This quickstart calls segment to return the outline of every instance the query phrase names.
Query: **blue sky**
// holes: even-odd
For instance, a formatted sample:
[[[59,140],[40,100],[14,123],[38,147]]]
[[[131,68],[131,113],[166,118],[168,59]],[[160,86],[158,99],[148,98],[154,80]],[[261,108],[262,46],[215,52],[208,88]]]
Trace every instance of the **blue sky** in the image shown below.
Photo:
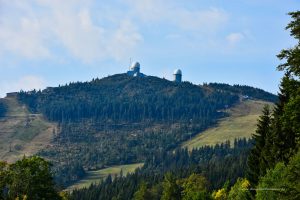
[[[4,96],[6,92],[44,88],[75,81],[87,81],[97,77],[101,78],[113,74],[125,72],[128,68],[130,59],[141,62],[141,71],[146,74],[171,79],[173,70],[179,67],[183,72],[183,79],[198,84],[205,82],[218,82],[234,84],[244,84],[261,88],[274,93],[278,92],[278,85],[282,74],[275,69],[279,62],[276,56],[281,49],[292,47],[296,41],[291,38],[285,28],[290,19],[286,13],[300,9],[300,1],[296,0],[213,0],[209,1],[199,0],[89,0],[82,1],[78,0],[0,0],[0,96]]]

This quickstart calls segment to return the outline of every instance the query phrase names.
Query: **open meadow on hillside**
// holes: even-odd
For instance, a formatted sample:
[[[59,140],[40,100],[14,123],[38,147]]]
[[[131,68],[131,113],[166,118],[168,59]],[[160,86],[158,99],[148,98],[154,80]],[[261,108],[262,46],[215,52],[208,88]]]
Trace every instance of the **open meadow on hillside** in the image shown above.
[[[122,170],[122,174],[125,176],[129,173],[133,173],[137,168],[141,168],[143,165],[143,163],[139,163],[135,164],[123,165],[115,166],[99,170],[92,171],[88,171],[85,177],[81,180],[68,187],[66,190],[69,191],[71,191],[75,189],[87,188],[92,184],[99,183],[110,175],[111,175],[113,179],[115,176],[119,176]]]
[[[235,106],[231,108],[226,111],[230,116],[225,118],[220,119],[216,126],[212,127],[201,133],[200,133],[190,140],[185,143],[181,146],[186,147],[190,150],[201,147],[207,145],[212,146],[229,140],[233,145],[234,139],[241,138],[250,138],[253,133],[255,133],[258,118],[261,114],[262,110],[265,105],[273,106],[273,104],[269,102],[263,101],[251,100],[247,100],[241,102]]]

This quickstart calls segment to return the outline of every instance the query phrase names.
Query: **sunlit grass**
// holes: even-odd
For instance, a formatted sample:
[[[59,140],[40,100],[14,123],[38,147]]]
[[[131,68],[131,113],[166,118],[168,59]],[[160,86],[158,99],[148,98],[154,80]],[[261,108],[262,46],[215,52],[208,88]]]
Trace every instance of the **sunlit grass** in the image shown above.
[[[123,175],[127,175],[128,173],[132,173],[138,168],[142,167],[143,165],[143,163],[139,163],[135,164],[123,165],[115,166],[99,170],[93,171],[88,171],[86,176],[81,180],[71,186],[66,189],[67,190],[71,191],[71,190],[84,188],[89,186],[94,183],[99,183],[103,180],[110,175],[111,175],[113,179],[115,176],[119,176],[122,170]]]
[[[242,102],[234,107],[228,110],[229,115],[230,116],[220,120],[216,126],[209,129],[197,135],[189,141],[185,142],[182,147],[186,147],[190,150],[201,147],[206,145],[210,145],[210,146],[227,141],[228,139],[233,144],[234,139],[239,138],[250,138],[253,133],[255,133],[257,121],[261,113],[263,107],[267,104],[271,106],[273,105],[268,102],[260,101],[248,100]]]

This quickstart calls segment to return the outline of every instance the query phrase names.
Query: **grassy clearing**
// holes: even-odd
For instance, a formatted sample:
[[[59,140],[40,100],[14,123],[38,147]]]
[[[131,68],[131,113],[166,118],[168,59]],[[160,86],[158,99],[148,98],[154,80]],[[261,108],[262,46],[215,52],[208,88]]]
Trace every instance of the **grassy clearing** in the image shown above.
[[[49,144],[53,137],[53,130],[57,128],[54,123],[50,123],[44,119],[43,119],[42,115],[32,114],[28,111],[26,107],[18,103],[18,101],[14,98],[5,98],[1,100],[8,106],[8,111],[5,117],[0,119],[0,160],[5,160],[9,162],[13,162],[18,159],[25,155],[32,155]]]
[[[201,147],[207,145],[213,145],[224,142],[227,140],[233,142],[235,138],[249,138],[255,131],[258,118],[261,114],[262,108],[267,104],[271,106],[273,105],[268,102],[260,101],[248,100],[244,101],[232,108],[227,111],[229,113],[229,117],[222,119],[218,122],[217,126],[211,128],[197,135],[189,141],[186,142],[181,146],[186,147],[190,150]]]
[[[39,118],[34,118],[29,122],[24,122],[24,124],[18,124],[14,129],[14,137],[20,140],[28,142],[30,141],[40,133],[48,129],[47,123],[46,123],[42,120]]]
[[[99,183],[104,179],[110,175],[113,177],[120,175],[121,170],[123,174],[123,175],[127,175],[128,173],[132,173],[136,170],[135,169],[139,168],[143,166],[143,163],[136,163],[138,164],[123,165],[115,166],[107,168],[100,170],[92,171],[88,171],[87,174],[84,179],[81,180],[69,187],[65,190],[71,191],[75,189],[79,189],[88,187],[93,183]]]

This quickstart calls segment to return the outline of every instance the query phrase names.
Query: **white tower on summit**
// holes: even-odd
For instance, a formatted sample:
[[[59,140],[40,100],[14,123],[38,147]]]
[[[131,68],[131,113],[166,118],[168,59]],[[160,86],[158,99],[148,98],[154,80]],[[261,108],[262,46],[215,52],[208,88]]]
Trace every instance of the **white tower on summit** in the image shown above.
[[[140,72],[140,69],[141,67],[139,62],[133,62],[130,67],[130,69],[131,70],[127,71],[127,73],[129,76],[138,77],[144,77],[147,75],[144,75],[144,74]]]
[[[178,70],[175,70],[173,74],[174,76],[174,82],[176,82],[181,83],[182,81],[182,71],[180,69],[176,69]]]
[[[139,62],[136,62],[132,63],[132,64],[130,68],[130,70],[136,73],[140,73],[140,63]]]

